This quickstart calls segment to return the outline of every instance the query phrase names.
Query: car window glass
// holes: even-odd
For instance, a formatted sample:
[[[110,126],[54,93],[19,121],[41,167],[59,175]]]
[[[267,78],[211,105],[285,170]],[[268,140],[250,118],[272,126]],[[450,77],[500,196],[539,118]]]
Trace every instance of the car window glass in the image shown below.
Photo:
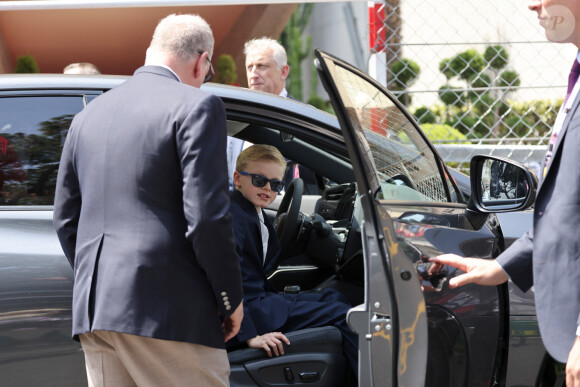
[[[56,178],[63,144],[72,119],[84,106],[82,96],[33,96],[31,97],[8,97],[0,98],[0,205],[53,205]]]
[[[451,177],[445,169],[445,180],[447,184],[451,197],[451,201],[454,202],[461,202],[463,199],[452,179]]]
[[[313,170],[293,160],[286,158],[287,163],[286,170],[284,175],[283,180],[285,184],[285,188],[287,188],[293,180],[299,177],[303,180],[304,186],[304,195],[318,195],[322,192],[319,187],[319,182],[316,180],[319,178]]]
[[[361,129],[371,154],[377,176],[379,180],[380,189],[377,194],[379,199],[396,200],[448,201],[445,184],[437,166],[437,159],[427,144],[407,117],[381,90],[345,68],[337,66],[337,73],[340,77],[348,97],[343,100],[353,127]]]
[[[304,195],[321,195],[321,187],[336,185],[333,181],[316,173],[313,169],[309,168],[297,161],[286,157],[287,166],[283,178],[286,189],[295,178],[300,177],[304,183]],[[242,140],[228,135],[227,142],[227,150],[228,170],[229,186],[230,192],[235,188],[233,182],[233,173],[235,169],[237,158],[240,152],[253,144],[251,142]],[[229,126],[234,121],[229,120]]]

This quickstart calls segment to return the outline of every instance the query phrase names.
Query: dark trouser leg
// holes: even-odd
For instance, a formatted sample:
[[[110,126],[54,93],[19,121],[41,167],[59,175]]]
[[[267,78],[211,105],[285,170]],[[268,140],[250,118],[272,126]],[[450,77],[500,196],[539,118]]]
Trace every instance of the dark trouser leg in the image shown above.
[[[340,330],[343,337],[343,351],[353,372],[358,376],[358,335],[352,331],[345,321],[346,314],[351,307],[345,297],[338,292],[331,289],[327,289],[320,293],[302,293],[298,295],[285,295],[293,300],[293,304],[286,323],[281,329],[284,333],[301,329],[325,326],[335,326]]]

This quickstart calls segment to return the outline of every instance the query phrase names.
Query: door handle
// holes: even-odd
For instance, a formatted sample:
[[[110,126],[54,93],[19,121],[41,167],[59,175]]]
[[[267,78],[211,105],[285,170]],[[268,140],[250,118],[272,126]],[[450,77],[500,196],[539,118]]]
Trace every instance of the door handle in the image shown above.
[[[430,282],[433,288],[427,290],[432,290],[439,291],[442,289],[443,285],[447,278],[448,274],[448,269],[443,267],[440,265],[429,262],[423,262],[421,261],[414,264],[416,272],[420,278],[424,281]]]

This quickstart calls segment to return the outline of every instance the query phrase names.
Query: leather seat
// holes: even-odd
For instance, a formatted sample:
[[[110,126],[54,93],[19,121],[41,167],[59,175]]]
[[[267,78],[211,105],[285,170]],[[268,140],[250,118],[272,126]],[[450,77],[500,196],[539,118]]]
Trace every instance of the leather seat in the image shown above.
[[[345,358],[342,352],[342,337],[340,331],[335,327],[328,326],[301,330],[285,334],[291,343],[290,347],[284,344],[285,355],[269,358],[264,350],[249,348],[234,350],[228,353],[231,370],[230,381],[232,387],[259,386],[286,386],[307,385],[311,387],[333,387],[340,386],[344,379],[347,367]]]

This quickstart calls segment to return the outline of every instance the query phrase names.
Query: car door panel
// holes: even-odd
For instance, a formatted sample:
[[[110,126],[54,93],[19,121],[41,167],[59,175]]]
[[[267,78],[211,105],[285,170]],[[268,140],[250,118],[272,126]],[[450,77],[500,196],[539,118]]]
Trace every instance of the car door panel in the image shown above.
[[[35,211],[13,209],[0,211],[0,244],[2,248],[0,259],[0,341],[0,372],[4,385],[86,386],[86,375],[84,371],[84,358],[79,344],[70,338],[73,273],[68,262],[64,257],[52,223],[52,211],[36,207]]]
[[[499,234],[493,231],[493,223],[474,228],[468,217],[466,204],[454,202],[462,200],[455,183],[450,180],[441,160],[416,123],[395,98],[380,85],[358,70],[327,54],[317,51],[318,68],[340,122],[354,167],[360,195],[368,198],[365,216],[367,240],[372,239],[373,225],[378,244],[365,250],[365,261],[371,266],[376,266],[377,257],[382,265],[370,268],[368,286],[369,329],[367,333],[371,360],[372,386],[392,380],[392,385],[488,385],[496,371],[496,361],[505,332],[501,312],[505,288],[473,286],[451,291],[445,283],[455,272],[433,272],[428,257],[448,253],[492,259],[501,251]],[[385,327],[391,325],[389,345],[375,338],[387,334]],[[392,364],[392,379],[379,365]],[[377,298],[390,299],[389,310],[382,310],[383,304]],[[405,374],[411,364],[415,378],[410,378]],[[384,354],[391,354],[392,362],[388,362]],[[445,323],[449,319],[455,320],[454,324]],[[426,370],[422,378],[416,376]],[[366,349],[361,341],[361,350]]]
[[[71,339],[71,316],[73,272],[62,251],[52,221],[52,209],[55,182],[62,145],[73,116],[83,108],[86,100],[100,92],[89,94],[72,90],[47,91],[43,90],[4,94],[0,98],[0,120],[3,130],[0,136],[0,204],[0,300],[0,372],[4,385],[82,386],[87,384],[81,345]],[[9,163],[2,156],[13,155]]]
[[[506,306],[502,297],[503,287],[468,286],[456,289],[445,286],[447,281],[458,273],[454,270],[440,272],[434,275],[429,275],[430,264],[426,262],[429,257],[447,253],[491,259],[498,255],[500,250],[497,237],[487,225],[479,229],[473,229],[465,216],[465,208],[455,205],[447,207],[406,206],[397,206],[382,202],[384,209],[395,219],[394,223],[399,245],[413,265],[423,288],[429,323],[429,348],[428,371],[432,385],[439,385],[443,381],[453,386],[467,385],[472,386],[486,385],[494,370],[496,358],[488,354],[497,354],[499,343],[495,338],[504,336],[501,331],[504,327],[500,313]],[[443,368],[453,371],[454,375],[440,375]],[[470,359],[469,364],[478,364],[468,370],[466,359]],[[443,224],[442,220],[450,220],[448,225]]]
[[[354,169],[365,220],[363,244],[369,279],[365,283],[367,297],[363,308],[349,315],[349,320],[361,320],[354,317],[357,313],[366,314],[368,319],[365,327],[352,326],[359,334],[360,352],[368,351],[371,362],[370,369],[364,369],[359,376],[360,382],[370,386],[391,385],[396,386],[424,384],[427,359],[427,322],[425,302],[418,281],[410,280],[414,277],[412,263],[399,248],[391,217],[375,202],[375,194],[380,188],[375,162],[371,156],[370,145],[357,118],[357,108],[351,101],[345,102],[349,98],[349,91],[357,93],[357,87],[365,87],[364,80],[358,81],[356,71],[335,58],[316,50],[317,66],[323,83],[329,94],[341,126]],[[381,112],[371,107],[369,112],[371,116],[376,112]],[[342,81],[347,78],[346,87]],[[371,374],[366,376],[365,371]]]

